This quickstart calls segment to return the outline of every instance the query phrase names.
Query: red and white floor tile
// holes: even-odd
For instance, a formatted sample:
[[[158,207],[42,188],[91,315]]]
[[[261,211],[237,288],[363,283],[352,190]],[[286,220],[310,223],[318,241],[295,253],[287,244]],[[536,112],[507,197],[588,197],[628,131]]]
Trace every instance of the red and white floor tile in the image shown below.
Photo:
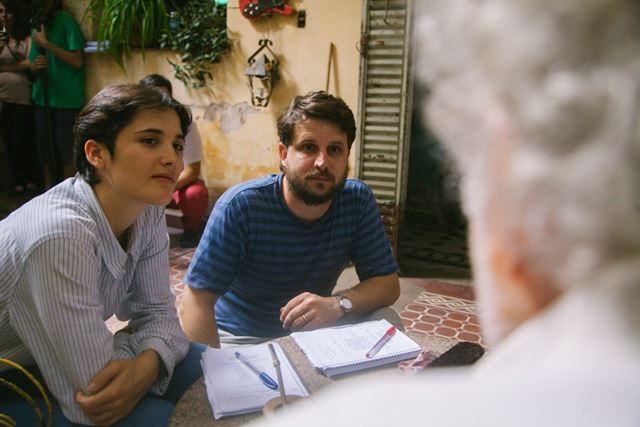
[[[466,341],[483,344],[478,316],[478,309],[473,298],[473,290],[468,284],[464,284],[431,279],[405,279],[424,289],[420,294],[401,311],[400,316],[407,331],[412,331],[431,334],[460,341]]]

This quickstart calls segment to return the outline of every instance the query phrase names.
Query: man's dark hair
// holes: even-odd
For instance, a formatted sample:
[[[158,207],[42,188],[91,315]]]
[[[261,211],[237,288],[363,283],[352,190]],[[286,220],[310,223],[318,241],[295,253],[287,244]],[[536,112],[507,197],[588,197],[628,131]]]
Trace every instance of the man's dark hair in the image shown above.
[[[62,0],[28,0],[24,2],[27,3],[30,11],[29,18],[32,29],[39,29],[42,24],[51,24],[56,13],[62,10]]]
[[[92,139],[106,146],[112,158],[115,152],[115,144],[117,137],[122,130],[132,122],[137,114],[142,111],[160,111],[169,109],[176,112],[180,120],[182,133],[185,137],[192,120],[190,109],[177,101],[169,95],[151,87],[140,85],[118,85],[104,88],[89,101],[77,117],[74,128],[74,143],[75,165],[81,177],[91,185],[98,183],[99,178],[94,167],[87,161],[84,149],[85,141]]]
[[[145,77],[139,81],[139,84],[158,88],[161,87],[167,88],[169,90],[169,94],[172,95],[172,85],[170,81],[162,75],[158,74],[150,74]]]
[[[296,96],[278,119],[277,124],[278,135],[281,142],[287,147],[292,143],[293,132],[295,124],[306,119],[314,119],[323,120],[336,125],[347,134],[348,146],[350,150],[352,144],[355,139],[356,128],[354,116],[351,110],[343,100],[324,91],[318,91],[314,92],[310,92],[303,96]]]

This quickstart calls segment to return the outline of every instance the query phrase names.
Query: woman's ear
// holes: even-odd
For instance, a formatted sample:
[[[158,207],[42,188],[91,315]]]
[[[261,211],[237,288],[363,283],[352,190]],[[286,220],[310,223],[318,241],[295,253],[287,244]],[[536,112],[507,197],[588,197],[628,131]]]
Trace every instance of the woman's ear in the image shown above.
[[[85,155],[88,162],[97,169],[101,169],[105,166],[106,162],[106,147],[91,138],[85,142],[84,149]]]

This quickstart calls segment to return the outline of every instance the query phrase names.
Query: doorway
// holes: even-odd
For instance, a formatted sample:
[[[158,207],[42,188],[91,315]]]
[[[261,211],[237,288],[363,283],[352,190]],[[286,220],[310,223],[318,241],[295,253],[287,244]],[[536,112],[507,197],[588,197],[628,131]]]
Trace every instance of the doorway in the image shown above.
[[[410,140],[406,147],[409,151],[404,211],[404,219],[400,224],[397,247],[397,258],[403,275],[415,277],[446,278],[461,278],[467,279],[471,277],[467,240],[467,222],[460,205],[459,188],[459,176],[454,164],[438,140],[424,124],[421,106],[423,95],[418,84],[413,84],[413,88],[411,121],[408,133]]]
[[[360,51],[361,55],[358,133],[359,149],[356,158],[357,177],[367,183],[375,194],[387,232],[403,275],[417,277],[446,278],[469,278],[471,274],[468,256],[466,222],[460,208],[456,172],[436,138],[423,127],[420,104],[422,97],[419,85],[413,83],[411,44],[413,9],[412,0],[363,0],[363,15]]]

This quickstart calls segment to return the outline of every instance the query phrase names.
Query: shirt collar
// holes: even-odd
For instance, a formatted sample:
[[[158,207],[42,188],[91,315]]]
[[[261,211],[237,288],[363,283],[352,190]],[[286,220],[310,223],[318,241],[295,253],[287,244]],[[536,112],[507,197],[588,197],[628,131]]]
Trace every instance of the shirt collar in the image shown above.
[[[98,249],[105,265],[113,277],[117,279],[122,278],[124,274],[128,253],[137,258],[137,256],[140,251],[139,233],[137,231],[142,214],[129,229],[128,244],[128,251],[124,251],[112,230],[108,221],[93,189],[88,183],[81,178],[77,177],[73,185],[86,201],[91,217],[95,220],[97,235],[100,242]]]

